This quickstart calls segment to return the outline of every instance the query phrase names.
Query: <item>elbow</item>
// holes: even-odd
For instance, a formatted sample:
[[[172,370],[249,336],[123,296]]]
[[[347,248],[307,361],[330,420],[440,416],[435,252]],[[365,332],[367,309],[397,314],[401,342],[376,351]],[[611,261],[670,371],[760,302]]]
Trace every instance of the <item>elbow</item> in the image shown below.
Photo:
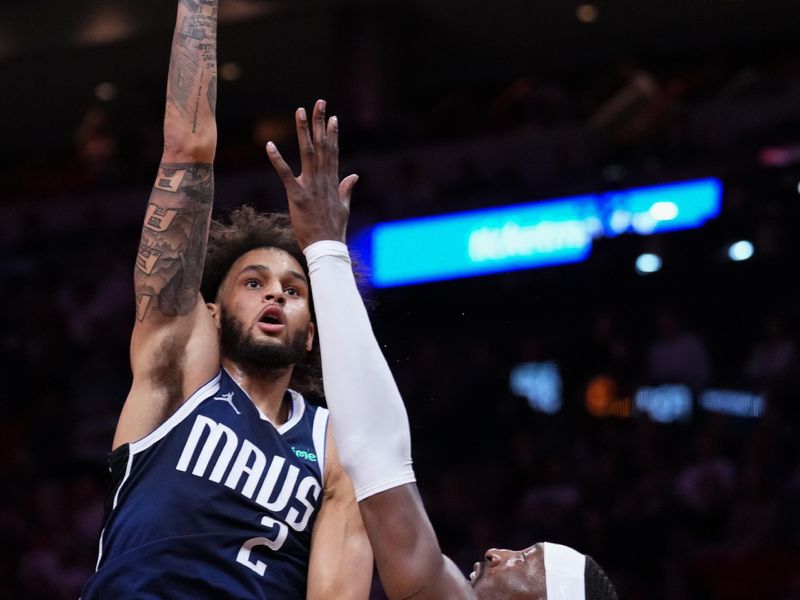
[[[164,148],[162,158],[163,162],[202,163],[212,163],[215,156],[217,140],[216,128],[212,127],[197,133],[180,128],[176,129],[165,129],[164,136]]]

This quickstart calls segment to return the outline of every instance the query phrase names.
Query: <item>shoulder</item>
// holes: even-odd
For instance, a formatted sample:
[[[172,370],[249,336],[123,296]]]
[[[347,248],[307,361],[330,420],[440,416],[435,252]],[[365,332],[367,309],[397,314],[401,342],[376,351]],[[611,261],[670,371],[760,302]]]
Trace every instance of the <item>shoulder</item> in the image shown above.
[[[219,372],[220,366],[219,342],[216,327],[207,307],[198,302],[190,315],[176,320],[167,326],[156,327],[139,323],[135,326],[131,342],[131,362],[133,381],[118,421],[113,444],[114,448],[137,440],[151,433],[160,426],[185,403],[188,398]]]
[[[227,390],[224,386],[226,382],[218,370],[214,375],[191,391],[180,403],[173,405],[160,395],[157,389],[148,388],[135,380],[118,421],[113,446],[115,450],[129,443],[135,453],[161,439],[188,418],[207,398]]]
[[[293,429],[298,428],[306,434],[314,437],[314,441],[320,451],[323,449],[326,441],[325,434],[327,430],[329,413],[328,409],[311,402],[300,393],[290,388],[285,391],[290,400],[290,409],[288,421],[282,426]]]

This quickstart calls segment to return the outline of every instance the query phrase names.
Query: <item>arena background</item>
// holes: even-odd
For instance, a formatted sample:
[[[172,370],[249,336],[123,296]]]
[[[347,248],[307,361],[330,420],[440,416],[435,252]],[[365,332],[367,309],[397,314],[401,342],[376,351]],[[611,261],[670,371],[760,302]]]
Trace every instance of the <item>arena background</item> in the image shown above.
[[[724,182],[723,212],[700,229],[652,236],[627,235],[595,242],[590,258],[580,264],[370,291],[375,329],[409,408],[418,481],[444,550],[466,570],[491,546],[521,547],[539,539],[573,544],[604,564],[623,599],[800,599],[800,473],[797,246],[800,205],[800,11],[791,0],[621,0],[581,4],[566,0],[307,1],[221,0],[217,212],[246,202],[263,209],[282,209],[284,200],[262,150],[270,138],[292,156],[292,110],[323,96],[341,120],[344,172],[359,171],[351,231],[379,222],[709,176]],[[161,150],[160,130],[174,3],[161,0],[0,1],[0,79],[2,86],[0,217],[3,394],[0,427],[0,598],[74,599],[94,564],[105,484],[105,456],[130,379],[126,350],[134,313],[131,275],[142,215]],[[684,383],[693,391],[691,410],[676,422],[664,423],[636,407],[637,392],[666,383]],[[521,365],[559,369],[562,407],[555,415],[537,410],[536,385],[511,385],[511,374]],[[749,394],[765,404],[742,417],[741,401],[707,410],[698,401],[708,388]],[[639,275],[633,263],[645,251],[662,257],[661,271]],[[753,243],[750,260],[730,261],[728,246],[742,239]]]

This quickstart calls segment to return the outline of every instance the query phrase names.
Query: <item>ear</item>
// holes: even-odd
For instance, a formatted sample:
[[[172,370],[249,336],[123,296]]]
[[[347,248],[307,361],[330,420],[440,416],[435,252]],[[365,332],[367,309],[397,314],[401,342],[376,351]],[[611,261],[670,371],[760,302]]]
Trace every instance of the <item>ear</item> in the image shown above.
[[[315,333],[315,327],[314,323],[310,321],[309,323],[308,330],[306,345],[306,350],[311,351],[313,344]]]
[[[208,302],[206,305],[214,321],[217,328],[220,329],[220,322],[221,306],[220,304]]]

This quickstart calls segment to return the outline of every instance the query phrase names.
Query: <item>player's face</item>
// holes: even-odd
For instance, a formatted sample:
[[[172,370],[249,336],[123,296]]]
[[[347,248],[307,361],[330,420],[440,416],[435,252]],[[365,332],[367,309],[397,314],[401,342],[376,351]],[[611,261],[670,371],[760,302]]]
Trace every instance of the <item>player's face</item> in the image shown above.
[[[245,253],[232,265],[223,283],[218,314],[223,355],[234,360],[238,359],[266,367],[286,367],[298,363],[312,346],[314,329],[310,321],[309,284],[300,264],[288,253],[274,248],[261,248]]]
[[[475,570],[470,576],[476,596],[481,600],[546,600],[546,584],[542,546],[537,544],[519,551],[492,549],[486,552],[484,562],[475,564]]]

